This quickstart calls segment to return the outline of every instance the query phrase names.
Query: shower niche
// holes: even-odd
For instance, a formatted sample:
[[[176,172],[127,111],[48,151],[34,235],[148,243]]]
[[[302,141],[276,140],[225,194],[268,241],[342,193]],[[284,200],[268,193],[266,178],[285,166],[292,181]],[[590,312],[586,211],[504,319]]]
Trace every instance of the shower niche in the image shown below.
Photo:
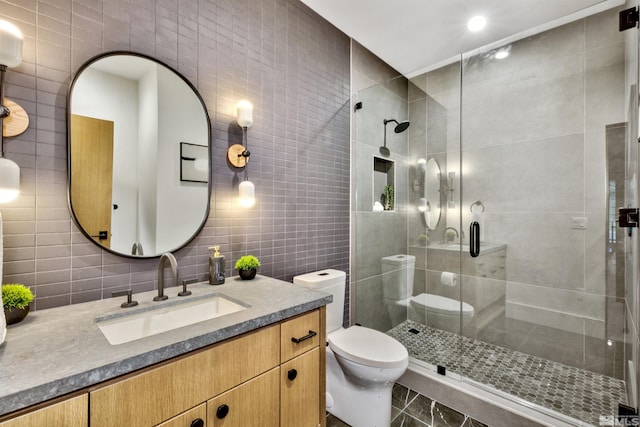
[[[373,211],[395,211],[395,162],[391,160],[381,158],[373,156],[373,201],[374,199]]]

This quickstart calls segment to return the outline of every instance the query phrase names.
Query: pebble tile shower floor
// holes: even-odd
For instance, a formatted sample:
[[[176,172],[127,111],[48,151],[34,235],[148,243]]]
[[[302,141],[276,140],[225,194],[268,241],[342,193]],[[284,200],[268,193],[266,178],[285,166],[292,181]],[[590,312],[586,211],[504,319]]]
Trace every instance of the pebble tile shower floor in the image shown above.
[[[627,403],[624,381],[526,354],[430,327],[408,320],[388,331],[388,334],[404,344],[412,357],[433,365],[443,365],[448,370],[512,395],[597,426],[601,415],[608,416],[617,413],[618,403]],[[411,329],[419,330],[417,334],[408,331]]]

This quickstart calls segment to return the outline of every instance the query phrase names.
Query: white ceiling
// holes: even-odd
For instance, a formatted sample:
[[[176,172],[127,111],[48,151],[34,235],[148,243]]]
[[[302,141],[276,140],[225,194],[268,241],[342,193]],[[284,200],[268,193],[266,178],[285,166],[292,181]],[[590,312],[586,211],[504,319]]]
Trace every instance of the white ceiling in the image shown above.
[[[457,55],[523,32],[533,33],[532,29],[542,26],[546,29],[622,4],[623,0],[329,0],[300,0],[349,36],[357,41],[404,75],[410,77],[433,68],[437,65],[444,64]],[[472,33],[466,29],[467,20],[476,15],[483,15],[487,20],[487,27],[482,32]]]

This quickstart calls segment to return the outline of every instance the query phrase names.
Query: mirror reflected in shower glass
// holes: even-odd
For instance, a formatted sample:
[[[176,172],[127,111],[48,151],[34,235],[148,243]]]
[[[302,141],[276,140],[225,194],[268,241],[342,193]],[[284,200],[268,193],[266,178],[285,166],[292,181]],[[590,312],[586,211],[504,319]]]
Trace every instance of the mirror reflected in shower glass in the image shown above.
[[[440,166],[435,158],[432,158],[427,161],[424,173],[424,197],[426,200],[426,210],[424,210],[424,216],[426,225],[428,229],[433,230],[438,226],[441,215],[441,199],[440,201],[441,173]]]
[[[210,192],[210,125],[205,105],[197,91],[185,78],[169,67],[149,57],[123,52],[112,52],[92,59],[80,68],[70,89],[68,115],[68,185],[69,205],[73,216],[83,233],[100,247],[123,256],[152,257],[178,249],[188,243],[199,231],[208,217]],[[191,148],[189,152],[181,151],[181,146]]]

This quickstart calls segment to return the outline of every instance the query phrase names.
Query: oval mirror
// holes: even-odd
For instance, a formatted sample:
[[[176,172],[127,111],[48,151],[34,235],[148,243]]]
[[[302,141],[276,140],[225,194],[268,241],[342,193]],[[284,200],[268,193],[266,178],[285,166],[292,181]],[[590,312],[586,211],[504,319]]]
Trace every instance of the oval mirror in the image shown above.
[[[426,225],[428,229],[434,230],[437,226],[439,222],[441,214],[441,180],[440,182],[441,172],[438,162],[435,158],[431,158],[427,162],[424,175],[424,196],[426,200],[426,209],[424,213]]]
[[[181,248],[193,239],[204,225],[208,216],[211,187],[210,123],[205,104],[193,86],[173,69],[147,56],[125,52],[112,52],[93,58],[81,67],[72,82],[68,99],[67,117],[68,195],[71,214],[84,234],[101,247],[119,255],[148,258]]]

